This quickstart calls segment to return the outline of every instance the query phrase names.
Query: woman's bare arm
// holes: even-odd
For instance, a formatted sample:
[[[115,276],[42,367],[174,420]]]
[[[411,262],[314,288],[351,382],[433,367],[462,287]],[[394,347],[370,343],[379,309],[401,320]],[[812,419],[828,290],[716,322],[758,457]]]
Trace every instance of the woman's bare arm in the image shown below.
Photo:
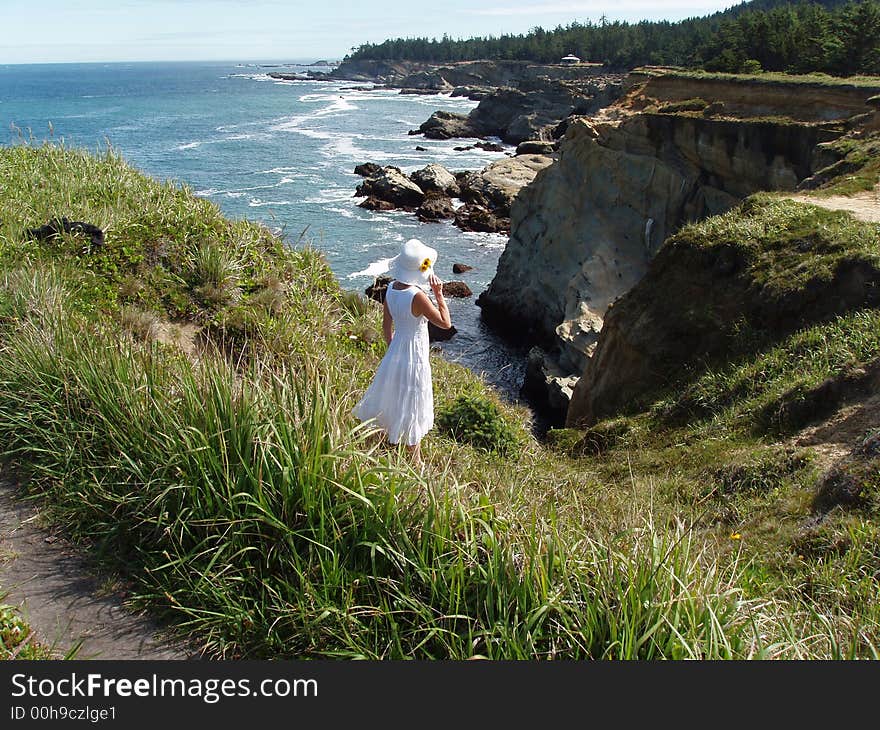
[[[393,321],[386,300],[383,300],[383,317],[382,328],[383,334],[386,344],[390,344],[393,336]]]
[[[429,282],[437,302],[437,306],[434,305],[423,291],[418,291],[414,297],[411,310],[414,316],[424,316],[431,322],[442,329],[448,329],[452,326],[450,314],[442,290],[442,281],[433,274]]]

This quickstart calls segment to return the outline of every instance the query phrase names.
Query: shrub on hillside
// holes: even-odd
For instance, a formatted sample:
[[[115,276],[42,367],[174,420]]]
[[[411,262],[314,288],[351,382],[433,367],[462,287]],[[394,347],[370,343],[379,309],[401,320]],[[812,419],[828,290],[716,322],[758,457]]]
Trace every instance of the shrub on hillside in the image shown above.
[[[439,429],[448,434],[457,441],[466,443],[483,450],[497,452],[504,455],[510,452],[516,445],[518,441],[515,430],[504,418],[496,404],[480,396],[459,396],[453,404],[439,413],[437,421]]]

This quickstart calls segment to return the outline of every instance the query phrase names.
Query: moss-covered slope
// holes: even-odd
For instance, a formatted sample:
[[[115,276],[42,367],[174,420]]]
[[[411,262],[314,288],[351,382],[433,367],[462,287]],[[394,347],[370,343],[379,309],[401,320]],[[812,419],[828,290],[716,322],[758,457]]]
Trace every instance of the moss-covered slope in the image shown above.
[[[688,383],[710,366],[761,351],[799,329],[856,310],[880,306],[880,235],[875,225],[856,222],[849,215],[766,196],[754,196],[732,212],[684,228],[664,244],[641,281],[610,308],[596,351],[575,390],[568,416],[569,425],[592,422],[618,412],[637,409],[664,390]]]

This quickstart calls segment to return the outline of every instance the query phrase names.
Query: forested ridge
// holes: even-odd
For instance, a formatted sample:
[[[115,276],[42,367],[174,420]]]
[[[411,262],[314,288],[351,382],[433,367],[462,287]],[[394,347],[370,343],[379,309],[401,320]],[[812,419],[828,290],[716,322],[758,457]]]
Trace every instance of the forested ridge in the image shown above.
[[[754,0],[708,16],[677,21],[610,22],[603,16],[597,21],[575,22],[549,30],[537,26],[526,34],[457,39],[449,38],[400,38],[354,48],[346,60],[402,60],[449,62],[481,59],[496,60],[522,60],[547,63],[556,62],[570,52],[586,61],[601,62],[616,70],[626,70],[643,65],[671,65],[725,72],[783,71],[796,73],[823,72],[837,75],[880,74],[880,4],[878,0],[803,2],[781,2],[777,0]]]

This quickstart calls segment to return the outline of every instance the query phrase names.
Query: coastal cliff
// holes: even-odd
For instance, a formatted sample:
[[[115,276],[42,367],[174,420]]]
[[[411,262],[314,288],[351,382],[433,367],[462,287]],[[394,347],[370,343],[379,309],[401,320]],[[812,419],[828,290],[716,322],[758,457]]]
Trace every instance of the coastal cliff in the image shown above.
[[[875,657],[880,642],[875,571],[880,511],[878,228],[843,215],[761,194],[730,213],[687,227],[663,246],[640,284],[611,307],[595,363],[608,380],[587,396],[595,414],[649,402],[648,410],[534,440],[527,410],[501,402],[479,377],[432,354],[438,429],[424,439],[424,472],[397,458],[350,414],[385,353],[380,307],[340,288],[323,257],[309,246],[292,247],[257,223],[225,219],[216,206],[186,189],[144,178],[115,154],[100,157],[48,143],[0,149],[0,208],[7,212],[0,223],[0,429],[5,475],[22,481],[8,496],[41,497],[55,534],[101,546],[108,577],[211,659],[364,656],[375,659],[714,659]],[[684,375],[669,397],[647,401],[671,376]],[[719,366],[694,377],[693,363],[716,356]],[[777,341],[780,332],[815,321],[822,323]],[[628,381],[648,388],[617,394]],[[796,431],[819,412],[826,420]],[[418,177],[444,183],[434,169]]]
[[[855,310],[880,307],[880,252],[876,230],[871,225],[853,222],[846,214],[828,211],[763,194],[747,200],[742,206],[724,216],[687,227],[666,242],[639,283],[608,309],[598,344],[574,390],[567,418],[569,426],[588,425],[601,418],[645,407],[647,399],[667,388],[690,381],[710,364],[743,357],[785,338],[796,330]]]
[[[685,223],[726,212],[750,194],[764,190],[794,191],[802,182],[840,159],[830,144],[847,131],[849,120],[871,110],[866,104],[870,89],[829,89],[830,107],[818,106],[820,90],[795,84],[725,83],[714,79],[692,85],[692,79],[634,74],[621,101],[591,118],[572,121],[560,147],[559,160],[519,194],[512,207],[510,241],[500,259],[495,277],[478,302],[487,321],[542,349],[531,354],[527,387],[547,398],[558,419],[564,416],[573,388],[590,360],[609,305],[641,280],[661,243]],[[779,115],[793,97],[805,100],[792,106],[794,117]],[[748,109],[749,88],[757,105]],[[690,98],[696,91],[709,98]]]

